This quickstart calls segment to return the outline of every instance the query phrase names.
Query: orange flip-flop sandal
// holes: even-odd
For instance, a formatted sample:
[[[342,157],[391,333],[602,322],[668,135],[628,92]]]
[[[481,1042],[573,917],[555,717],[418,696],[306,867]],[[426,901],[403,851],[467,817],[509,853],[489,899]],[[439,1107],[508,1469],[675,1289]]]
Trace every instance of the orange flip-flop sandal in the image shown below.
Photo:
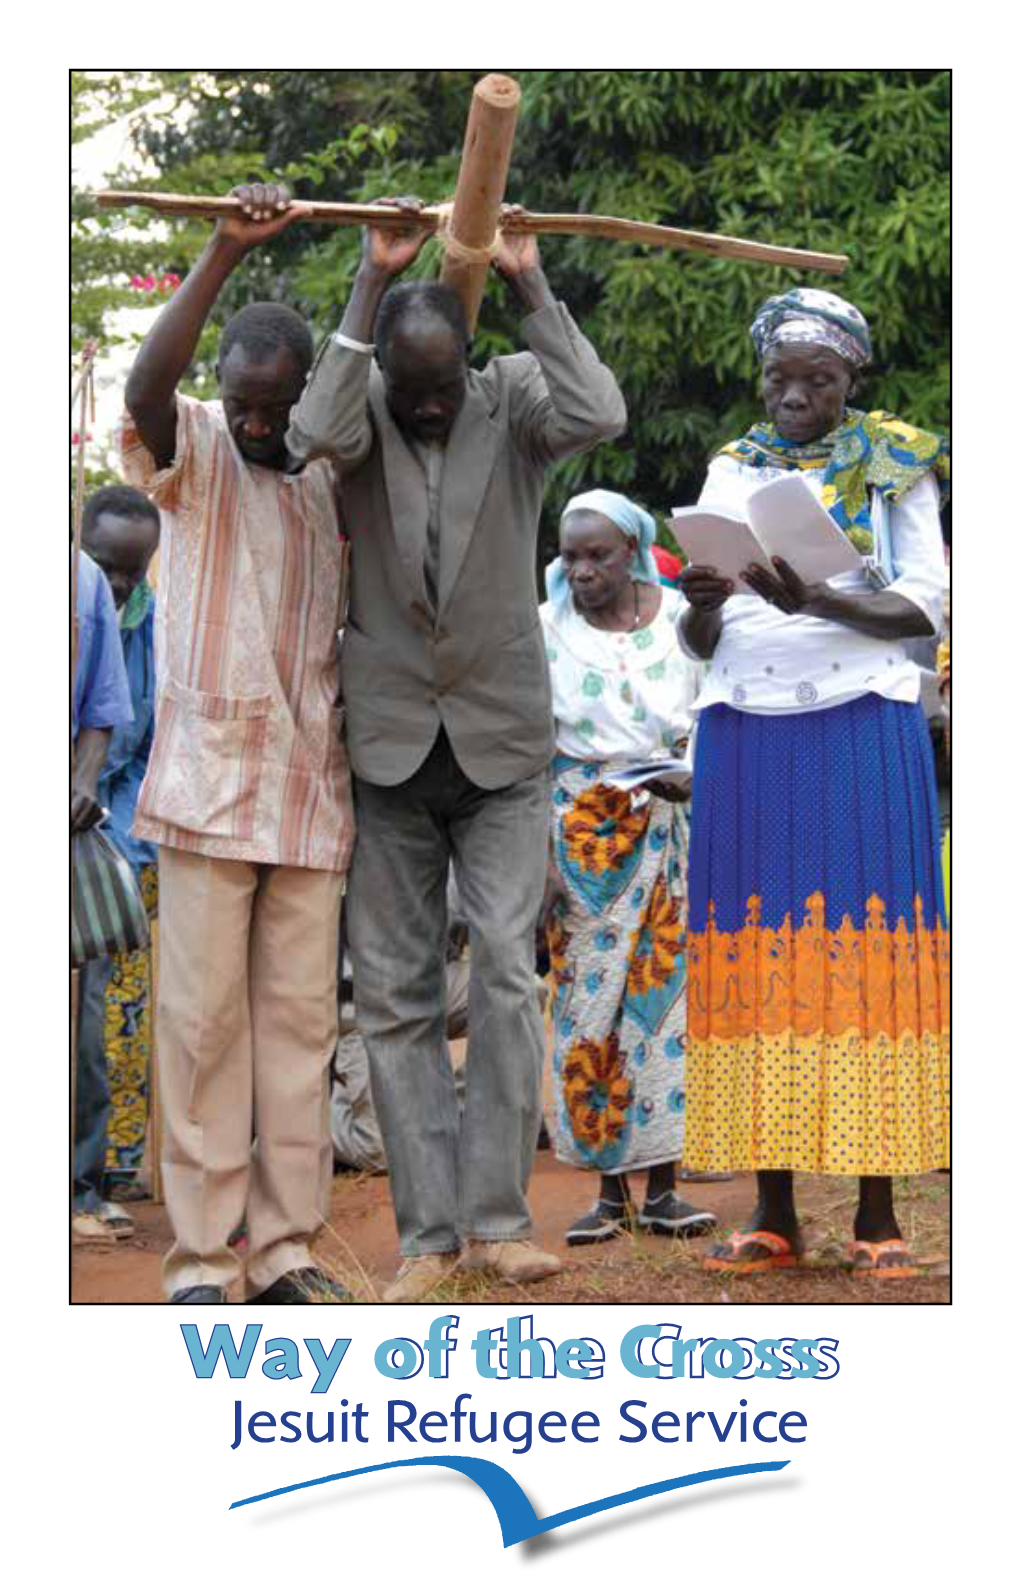
[[[850,1272],[853,1278],[908,1278],[917,1276],[920,1272],[919,1268],[914,1262],[909,1262],[910,1251],[904,1239],[891,1239],[881,1242],[855,1241],[850,1244],[848,1251]],[[880,1265],[879,1260],[883,1256],[895,1252],[908,1256],[908,1263]],[[857,1262],[862,1256],[869,1262],[861,1264]]]
[[[707,1255],[701,1260],[703,1269],[735,1274],[759,1273],[795,1268],[799,1265],[800,1257],[789,1240],[782,1236],[768,1231],[755,1230],[747,1232],[733,1231],[721,1246],[732,1251],[735,1256],[730,1258],[722,1257],[716,1253]],[[736,1256],[746,1246],[761,1246],[767,1250],[767,1256],[740,1258]]]

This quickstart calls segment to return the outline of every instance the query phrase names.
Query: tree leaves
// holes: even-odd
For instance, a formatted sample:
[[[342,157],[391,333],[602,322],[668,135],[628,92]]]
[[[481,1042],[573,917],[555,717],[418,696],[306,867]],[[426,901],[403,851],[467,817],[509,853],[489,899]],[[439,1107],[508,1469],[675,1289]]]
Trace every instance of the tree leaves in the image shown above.
[[[631,415],[626,436],[553,470],[548,483],[545,542],[569,493],[599,482],[631,492],[660,516],[697,496],[710,453],[760,414],[748,326],[763,297],[797,283],[832,289],[852,299],[870,320],[878,363],[867,389],[867,404],[893,409],[918,425],[944,430],[949,416],[949,73],[945,71],[509,71],[522,84],[522,103],[507,196],[537,211],[609,213],[851,255],[852,267],[840,278],[576,238],[544,238],[541,252],[552,285],[620,378]],[[150,72],[109,79],[106,102],[110,112],[137,114],[136,146],[159,166],[161,187],[220,191],[251,175],[288,177],[299,194],[349,202],[409,193],[440,201],[453,193],[471,90],[484,71],[287,71]],[[320,336],[334,327],[349,293],[360,251],[359,232],[296,224],[239,271],[217,305],[218,322],[244,301],[266,295],[291,301],[309,316]],[[104,217],[80,258],[94,292],[88,314],[75,305],[75,322],[94,326],[123,271],[184,270],[208,232],[205,226],[153,227],[148,258],[140,258],[145,227],[132,215],[131,236]],[[520,345],[518,314],[507,291],[494,279],[487,291],[473,353],[479,362]],[[414,267],[419,276],[438,273],[439,249],[429,244]],[[99,100],[93,87],[81,100],[93,126]],[[211,379],[211,364],[200,360],[195,374]]]

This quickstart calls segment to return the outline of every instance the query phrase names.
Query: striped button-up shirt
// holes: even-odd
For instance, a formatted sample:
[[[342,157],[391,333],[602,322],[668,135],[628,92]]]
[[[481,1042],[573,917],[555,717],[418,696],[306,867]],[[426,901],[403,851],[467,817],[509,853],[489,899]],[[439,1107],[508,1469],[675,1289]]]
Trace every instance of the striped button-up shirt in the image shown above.
[[[344,608],[346,548],[338,533],[333,474],[327,461],[315,461],[293,475],[246,463],[230,436],[220,404],[177,396],[176,458],[160,472],[127,416],[121,427],[121,452],[125,475],[160,507],[162,528],[155,631],[157,690],[155,738],[135,818],[134,835],[160,844],[210,856],[336,871],[345,871],[354,839],[350,784],[339,706],[338,634]]]

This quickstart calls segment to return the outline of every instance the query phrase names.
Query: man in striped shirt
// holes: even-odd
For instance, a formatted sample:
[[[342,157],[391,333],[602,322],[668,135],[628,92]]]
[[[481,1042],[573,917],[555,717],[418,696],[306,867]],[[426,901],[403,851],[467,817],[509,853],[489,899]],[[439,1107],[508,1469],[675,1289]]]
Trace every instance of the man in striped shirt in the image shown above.
[[[349,1295],[314,1266],[308,1246],[327,1213],[332,1172],[328,1116],[328,1065],[335,1046],[337,937],[342,884],[353,841],[349,776],[338,707],[338,647],[345,559],[329,462],[294,466],[283,443],[289,411],[300,395],[312,357],[311,335],[295,312],[272,303],[251,304],[228,321],[219,345],[220,402],[199,402],[176,392],[219,291],[250,248],[278,235],[294,216],[282,187],[237,188],[244,212],[220,221],[201,257],[142,345],[128,380],[122,450],[125,471],[161,508],[162,530],[156,618],[157,692],[155,739],[133,830],[158,845],[160,898],[158,1041],[165,1118],[163,1176],[175,1240],[163,1269],[171,1302],[220,1302],[244,1270],[248,1302],[332,1301]],[[228,1240],[246,1215],[249,1247],[244,1267]]]

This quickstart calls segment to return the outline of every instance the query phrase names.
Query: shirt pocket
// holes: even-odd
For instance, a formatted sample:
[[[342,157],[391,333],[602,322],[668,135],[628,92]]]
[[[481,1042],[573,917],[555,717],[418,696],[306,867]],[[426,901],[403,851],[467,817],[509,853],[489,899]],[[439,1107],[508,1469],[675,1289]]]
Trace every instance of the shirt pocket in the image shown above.
[[[272,704],[272,696],[234,697],[189,689],[171,678],[167,681],[157,703],[155,745],[139,804],[139,814],[201,834],[244,842],[252,840]]]

